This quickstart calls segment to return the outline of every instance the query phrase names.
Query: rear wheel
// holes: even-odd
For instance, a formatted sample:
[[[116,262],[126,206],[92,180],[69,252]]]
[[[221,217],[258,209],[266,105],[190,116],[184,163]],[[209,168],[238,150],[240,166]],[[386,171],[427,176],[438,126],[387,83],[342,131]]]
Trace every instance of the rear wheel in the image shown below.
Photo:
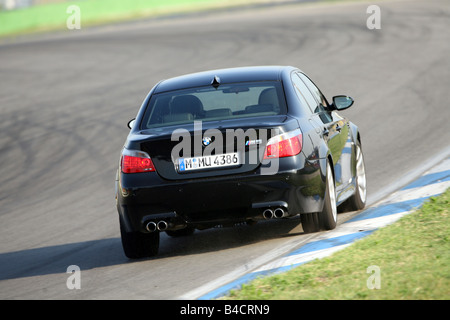
[[[320,227],[326,230],[330,230],[335,228],[337,223],[337,213],[336,198],[335,185],[332,171],[329,163],[327,163],[326,184],[326,189],[324,203],[323,211],[319,213],[319,219]]]
[[[356,145],[356,186],[355,193],[348,201],[348,205],[350,210],[360,210],[364,208],[366,203],[367,190],[366,187],[366,178],[364,160],[362,150],[360,145]]]
[[[153,256],[158,253],[160,236],[158,231],[150,233],[132,232],[126,232],[124,227],[122,221],[120,221],[120,227],[122,244],[124,252],[127,257],[131,259],[135,259]]]
[[[303,229],[306,233],[316,232],[322,229],[328,230],[335,229],[337,222],[337,216],[336,197],[334,180],[332,171],[329,163],[327,163],[326,182],[326,188],[325,193],[324,204],[322,212],[317,213],[313,213],[303,214],[300,215]]]

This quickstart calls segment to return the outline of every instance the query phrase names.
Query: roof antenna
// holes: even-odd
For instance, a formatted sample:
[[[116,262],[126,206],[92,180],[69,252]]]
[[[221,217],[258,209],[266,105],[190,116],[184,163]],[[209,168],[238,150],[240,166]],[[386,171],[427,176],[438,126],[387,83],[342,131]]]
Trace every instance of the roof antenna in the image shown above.
[[[220,79],[217,75],[215,76],[214,77],[214,78],[211,83],[211,84],[216,90],[219,87],[220,83]]]

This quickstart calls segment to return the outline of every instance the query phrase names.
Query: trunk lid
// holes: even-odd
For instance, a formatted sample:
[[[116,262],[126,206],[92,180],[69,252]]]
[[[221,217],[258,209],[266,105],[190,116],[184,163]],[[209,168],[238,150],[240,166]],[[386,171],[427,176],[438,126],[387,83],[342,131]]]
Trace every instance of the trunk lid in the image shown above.
[[[150,155],[157,172],[160,176],[168,180],[180,180],[212,177],[217,176],[242,174],[255,171],[260,165],[268,139],[277,134],[289,131],[298,128],[297,120],[286,115],[274,115],[272,116],[252,117],[215,121],[202,122],[198,121],[190,124],[155,128],[143,130],[129,137],[127,148],[145,151]]]

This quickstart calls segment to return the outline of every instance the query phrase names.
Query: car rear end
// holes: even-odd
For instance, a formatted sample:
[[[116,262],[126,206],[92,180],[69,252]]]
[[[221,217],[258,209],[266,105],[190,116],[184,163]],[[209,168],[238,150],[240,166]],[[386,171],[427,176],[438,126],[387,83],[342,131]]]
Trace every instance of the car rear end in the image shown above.
[[[306,159],[302,151],[304,138],[297,119],[288,114],[281,80],[224,83],[214,86],[214,79],[209,85],[152,93],[144,105],[145,110],[138,117],[122,152],[118,177],[118,207],[125,230],[147,232],[177,230],[188,227],[203,228],[273,218],[281,218],[304,212],[318,211],[320,204],[314,199],[312,190],[322,188],[322,180],[316,177],[319,173]]]

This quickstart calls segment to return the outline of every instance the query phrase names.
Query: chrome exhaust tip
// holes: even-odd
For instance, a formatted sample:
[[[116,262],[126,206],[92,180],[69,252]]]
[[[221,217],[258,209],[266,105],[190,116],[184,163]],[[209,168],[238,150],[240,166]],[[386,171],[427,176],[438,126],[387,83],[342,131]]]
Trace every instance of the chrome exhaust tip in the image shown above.
[[[274,217],[274,213],[272,209],[268,208],[269,209],[265,209],[263,213],[263,216],[266,220],[271,219]]]
[[[163,231],[167,230],[168,226],[168,223],[166,221],[162,220],[157,223],[157,228],[159,231]]]
[[[275,209],[274,214],[275,218],[282,218],[288,215],[287,214],[287,213],[284,208],[280,207],[280,208]]]
[[[148,232],[155,232],[157,229],[157,224],[155,222],[151,221],[147,223],[145,227]]]

